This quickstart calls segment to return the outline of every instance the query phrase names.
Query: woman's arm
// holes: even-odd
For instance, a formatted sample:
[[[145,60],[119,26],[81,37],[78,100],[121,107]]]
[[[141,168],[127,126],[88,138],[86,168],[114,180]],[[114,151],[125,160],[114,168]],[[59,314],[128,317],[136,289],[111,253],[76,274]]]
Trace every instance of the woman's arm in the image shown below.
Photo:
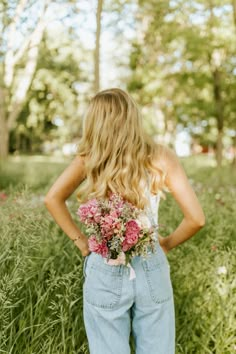
[[[52,186],[46,195],[44,199],[44,203],[56,222],[71,240],[78,238],[75,242],[76,246],[81,250],[82,256],[87,256],[90,252],[88,248],[88,241],[86,236],[85,236],[74,222],[68,210],[65,202],[67,198],[71,195],[80,184],[86,176],[83,157],[76,156],[69,165],[58,178]]]
[[[203,212],[202,208],[194,191],[189,182],[185,172],[178,158],[173,150],[169,148],[165,148],[165,153],[162,158],[160,162],[163,168],[167,173],[166,180],[166,184],[171,193],[181,209],[183,213],[184,217],[182,221],[172,234],[166,237],[160,237],[160,243],[166,253],[173,248],[184,242],[191,237],[200,229],[205,225],[205,216]]]

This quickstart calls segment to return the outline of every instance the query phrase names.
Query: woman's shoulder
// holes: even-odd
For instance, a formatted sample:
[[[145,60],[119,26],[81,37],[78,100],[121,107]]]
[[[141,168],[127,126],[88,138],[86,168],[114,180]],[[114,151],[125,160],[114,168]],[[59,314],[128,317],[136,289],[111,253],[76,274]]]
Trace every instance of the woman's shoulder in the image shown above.
[[[177,163],[178,165],[178,158],[174,149],[164,144],[160,143],[155,143],[156,151],[153,157],[153,163],[165,170],[167,171],[168,170],[175,166]]]
[[[153,155],[153,159],[152,163],[156,168],[157,169],[162,171],[162,175],[163,189],[166,191],[170,192],[171,190],[171,185],[170,181],[173,181],[173,177],[175,178],[176,174],[182,169],[182,167],[176,153],[174,149],[166,145],[162,144],[157,144],[156,142],[156,147],[155,151]]]
[[[75,158],[78,162],[79,160],[84,166],[85,164],[87,159],[86,155],[83,155],[79,153],[76,153]]]

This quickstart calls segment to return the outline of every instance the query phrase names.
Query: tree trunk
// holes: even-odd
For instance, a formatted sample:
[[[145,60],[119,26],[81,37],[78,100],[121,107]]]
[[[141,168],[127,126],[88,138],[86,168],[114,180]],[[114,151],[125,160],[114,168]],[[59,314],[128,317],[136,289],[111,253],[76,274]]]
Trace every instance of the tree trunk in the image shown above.
[[[222,155],[223,147],[222,140],[223,136],[224,120],[224,111],[222,98],[221,93],[221,76],[220,72],[218,68],[216,68],[213,72],[213,83],[214,91],[215,107],[215,111],[217,122],[218,135],[217,140],[217,145],[216,156],[217,166],[221,168],[222,160]]]
[[[220,167],[221,167],[222,163],[222,157],[223,145],[222,141],[223,135],[223,130],[218,130],[217,142],[216,149],[216,156],[217,166]]]
[[[100,44],[101,24],[101,16],[102,12],[103,0],[98,0],[97,4],[96,21],[96,41],[94,57],[94,90],[96,94],[99,91],[100,87]]]
[[[5,120],[4,116],[0,115],[0,158],[2,159],[6,159],[8,155],[9,147],[9,132],[6,120]]]
[[[234,20],[235,28],[236,30],[236,0],[232,0],[233,14]]]

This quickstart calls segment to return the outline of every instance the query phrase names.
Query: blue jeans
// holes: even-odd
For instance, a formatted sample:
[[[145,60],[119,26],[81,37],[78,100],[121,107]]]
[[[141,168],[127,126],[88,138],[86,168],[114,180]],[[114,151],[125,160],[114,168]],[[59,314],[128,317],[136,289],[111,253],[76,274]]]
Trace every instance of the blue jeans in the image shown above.
[[[173,291],[170,275],[170,266],[166,256],[160,245],[158,240],[156,244],[155,253],[150,254],[146,260],[139,256],[134,257],[130,262],[136,273],[136,278],[130,280],[129,277],[130,268],[124,265],[113,265],[105,264],[102,256],[93,252],[84,258],[83,270],[84,279],[83,286],[83,316],[89,347],[90,354],[130,354],[129,338],[131,330],[134,339],[136,354],[175,354],[175,313]]]

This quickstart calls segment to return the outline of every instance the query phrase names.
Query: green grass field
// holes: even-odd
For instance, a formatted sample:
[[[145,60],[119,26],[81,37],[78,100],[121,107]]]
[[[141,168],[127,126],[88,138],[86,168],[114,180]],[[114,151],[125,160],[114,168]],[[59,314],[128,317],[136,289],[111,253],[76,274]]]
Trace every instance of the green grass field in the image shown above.
[[[43,197],[57,177],[69,163],[70,159],[58,159],[38,156],[30,157],[10,157],[7,162],[0,164],[0,229],[1,233],[0,242],[1,251],[0,256],[0,353],[33,354],[70,354],[89,353],[82,315],[82,292],[83,276],[82,271],[83,261],[79,251],[54,221],[43,204]],[[221,171],[217,172],[214,161],[207,157],[202,156],[184,159],[183,164],[205,212],[207,224],[196,235],[183,244],[170,251],[167,256],[171,267],[171,276],[174,290],[176,318],[176,354],[231,354],[236,353],[236,277],[236,234],[235,230],[236,198],[235,173],[231,166],[224,165]],[[160,233],[165,237],[181,222],[182,214],[170,194],[166,200],[161,202],[159,211]],[[76,223],[76,212],[78,204],[74,193],[67,201],[67,205]]]

